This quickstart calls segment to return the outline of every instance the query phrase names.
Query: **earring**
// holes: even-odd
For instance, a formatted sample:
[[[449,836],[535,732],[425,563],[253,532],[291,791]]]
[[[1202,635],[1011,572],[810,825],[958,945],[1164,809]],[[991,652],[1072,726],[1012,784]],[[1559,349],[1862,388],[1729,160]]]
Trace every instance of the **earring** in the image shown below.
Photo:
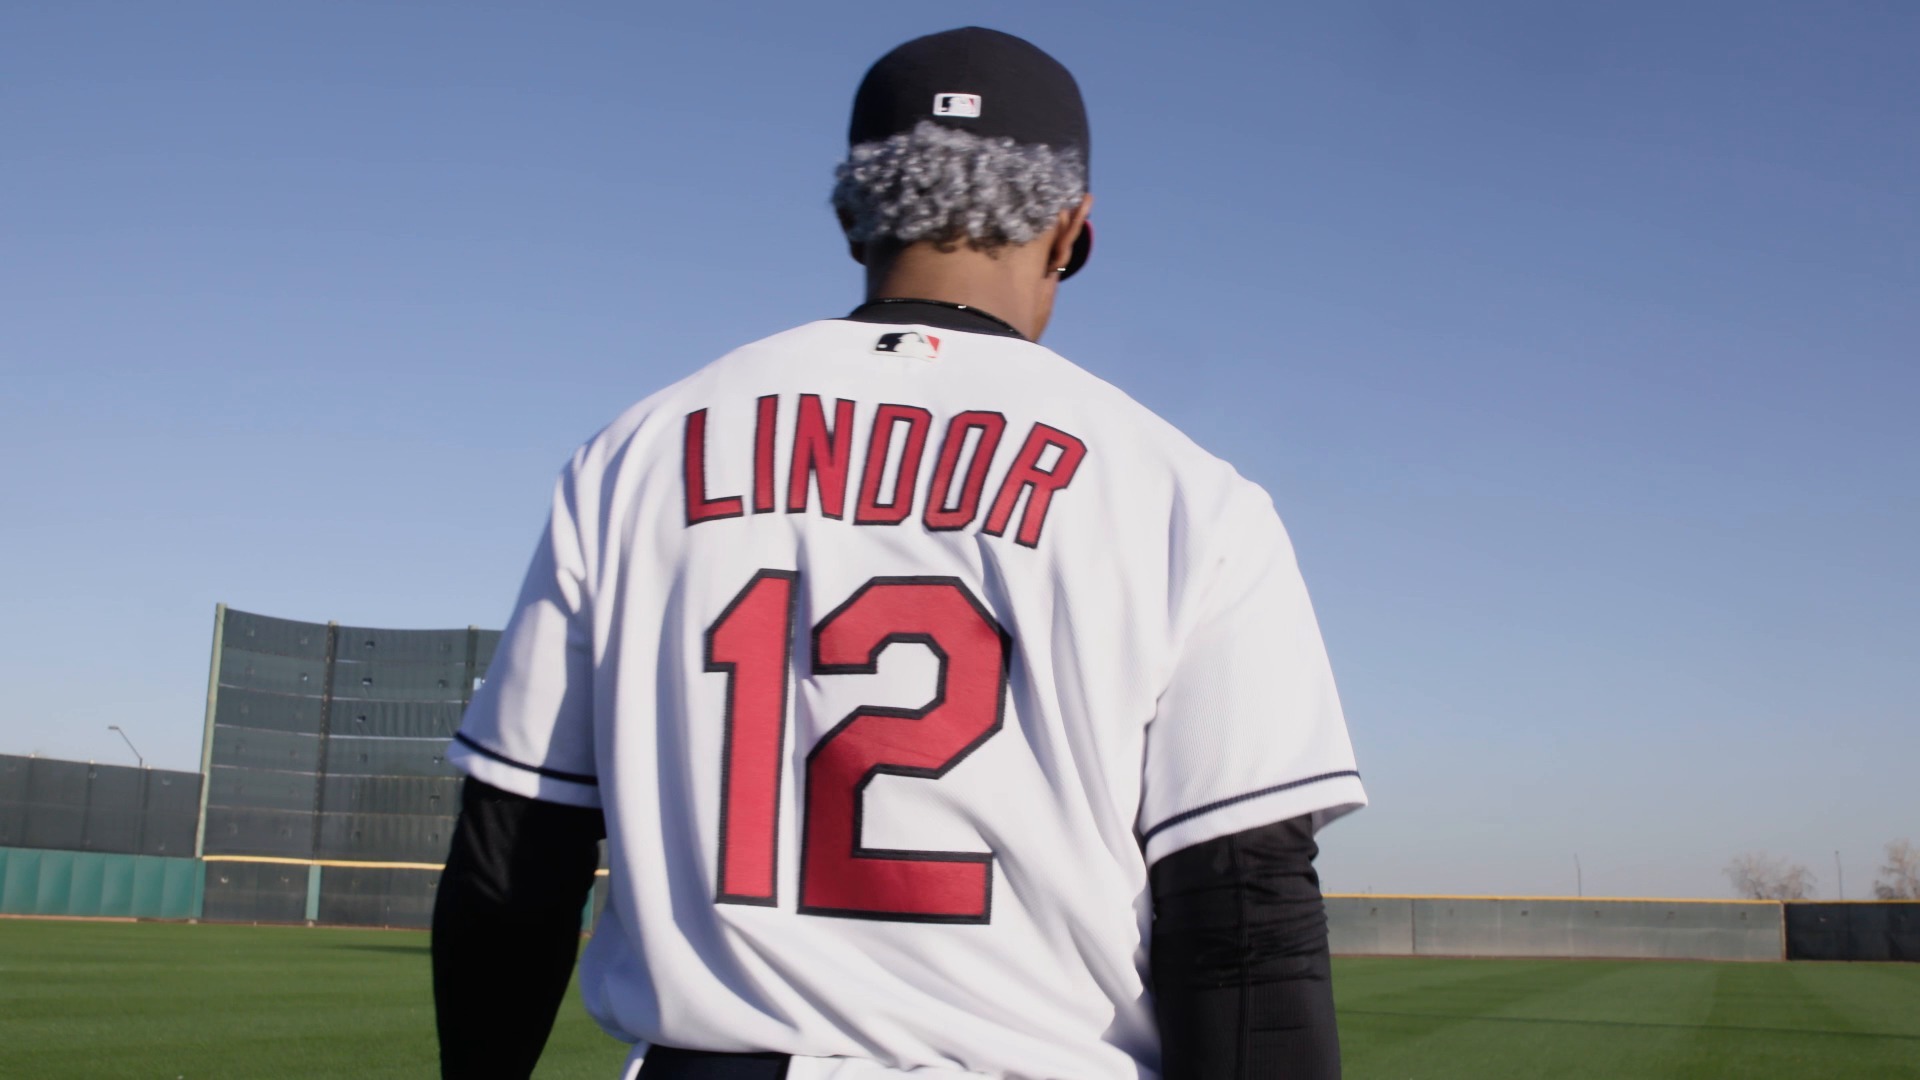
[[[1066,275],[1068,268],[1066,267],[1059,267],[1054,270],[1055,274]]]

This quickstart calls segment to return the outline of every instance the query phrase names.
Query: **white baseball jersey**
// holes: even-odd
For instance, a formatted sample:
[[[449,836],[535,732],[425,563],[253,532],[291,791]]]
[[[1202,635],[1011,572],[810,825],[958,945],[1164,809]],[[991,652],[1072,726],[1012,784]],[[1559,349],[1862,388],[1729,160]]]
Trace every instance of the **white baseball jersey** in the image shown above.
[[[794,1080],[912,1071],[1013,1077],[1132,1078],[1156,1075],[1159,1045],[1147,988],[1148,866],[1160,856],[1209,839],[1309,813],[1322,823],[1366,803],[1321,638],[1287,538],[1266,493],[1123,394],[1036,343],[987,334],[829,319],[742,348],[633,407],[576,453],[558,483],[550,522],[496,656],[456,739],[451,758],[471,776],[512,793],[604,810],[610,842],[611,899],[581,962],[586,1005],[609,1034],[636,1042],[704,1050],[790,1052]]]

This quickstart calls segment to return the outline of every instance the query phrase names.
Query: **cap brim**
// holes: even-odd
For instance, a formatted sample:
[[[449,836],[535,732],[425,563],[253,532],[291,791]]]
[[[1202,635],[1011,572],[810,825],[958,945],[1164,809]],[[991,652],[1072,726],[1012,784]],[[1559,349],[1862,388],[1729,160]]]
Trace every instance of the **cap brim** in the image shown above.
[[[1093,246],[1093,228],[1089,220],[1083,226],[1075,242],[1067,265],[1061,275],[1061,281],[1070,279],[1088,262]]]

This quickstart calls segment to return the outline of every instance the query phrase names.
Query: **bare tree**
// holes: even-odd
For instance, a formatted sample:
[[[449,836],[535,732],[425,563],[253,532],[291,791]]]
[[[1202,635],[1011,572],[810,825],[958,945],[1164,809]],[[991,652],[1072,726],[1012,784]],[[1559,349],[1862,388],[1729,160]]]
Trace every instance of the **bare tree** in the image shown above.
[[[1910,841],[1903,839],[1886,844],[1887,863],[1880,868],[1881,879],[1874,886],[1875,897],[1882,900],[1920,900],[1920,850]]]
[[[1816,881],[1815,877],[1806,867],[1766,853],[1750,852],[1735,857],[1724,869],[1737,894],[1746,899],[1773,900],[1801,900],[1810,897]]]

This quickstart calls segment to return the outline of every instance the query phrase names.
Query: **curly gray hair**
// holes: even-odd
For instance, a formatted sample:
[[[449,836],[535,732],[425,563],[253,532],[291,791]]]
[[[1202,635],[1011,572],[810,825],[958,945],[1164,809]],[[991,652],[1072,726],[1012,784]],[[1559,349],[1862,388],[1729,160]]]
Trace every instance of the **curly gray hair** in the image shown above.
[[[853,242],[909,244],[927,239],[947,249],[962,242],[977,250],[992,250],[1008,244],[1025,244],[1042,235],[1061,211],[1073,208],[1086,193],[1086,169],[1079,151],[1018,144],[1007,138],[989,138],[922,120],[912,131],[853,146],[846,161],[838,166],[831,200]]]

